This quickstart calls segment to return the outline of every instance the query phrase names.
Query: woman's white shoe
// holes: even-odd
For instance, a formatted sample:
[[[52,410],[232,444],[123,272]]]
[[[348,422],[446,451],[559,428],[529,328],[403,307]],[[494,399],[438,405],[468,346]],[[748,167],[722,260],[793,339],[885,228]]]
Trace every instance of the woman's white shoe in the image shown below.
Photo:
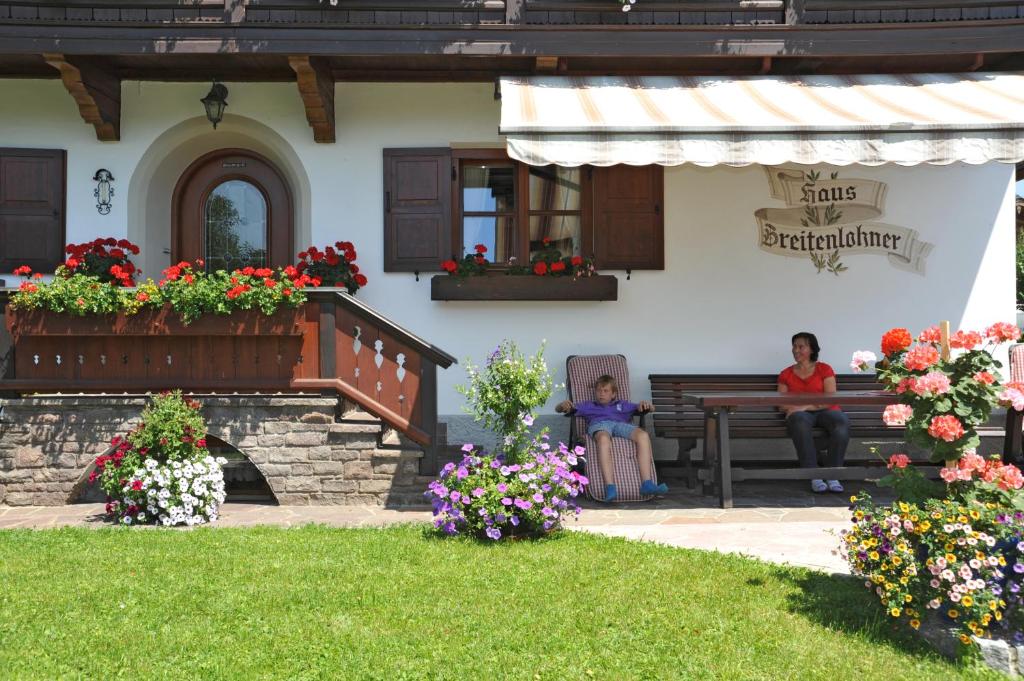
[[[811,486],[812,492],[817,493],[822,493],[827,492],[828,486],[824,480],[820,479],[811,479]]]
[[[829,492],[841,493],[844,492],[843,485],[837,480],[827,480],[827,488]]]

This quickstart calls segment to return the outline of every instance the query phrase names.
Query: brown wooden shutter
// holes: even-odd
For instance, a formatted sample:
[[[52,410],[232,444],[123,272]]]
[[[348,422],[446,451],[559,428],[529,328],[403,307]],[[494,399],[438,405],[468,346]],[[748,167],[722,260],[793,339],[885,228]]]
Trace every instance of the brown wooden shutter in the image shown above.
[[[450,150],[446,148],[426,148],[422,149],[384,149],[384,215],[385,219],[384,242],[384,272],[440,271],[440,262],[452,256],[451,185],[452,166]]]
[[[639,166],[618,165],[609,167],[597,167],[593,169],[594,198],[594,255],[598,270],[619,269],[664,269],[663,176],[663,168],[659,166]]]
[[[27,265],[37,272],[53,272],[56,266],[62,262],[65,233],[65,151],[61,150],[0,148],[0,271],[9,272],[21,265]]]

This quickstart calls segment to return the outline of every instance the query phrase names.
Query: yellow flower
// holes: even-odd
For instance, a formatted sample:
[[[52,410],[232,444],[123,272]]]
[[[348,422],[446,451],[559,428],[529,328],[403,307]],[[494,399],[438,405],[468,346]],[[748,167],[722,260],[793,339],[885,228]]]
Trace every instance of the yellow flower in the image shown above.
[[[917,619],[911,619],[909,623],[912,628],[916,630],[920,627],[920,621]]]
[[[849,500],[851,503],[855,503],[857,501],[857,497],[855,495],[851,495],[849,499]]]
[[[864,513],[859,510],[854,513],[854,517],[858,520],[862,520],[864,516]]]
[[[980,551],[976,551],[975,557],[979,560],[985,560],[986,557],[984,553]]]
[[[993,611],[996,611],[998,606],[997,602],[993,600],[989,602],[989,609]]]
[[[907,585],[909,581],[907,576],[902,576],[899,578],[899,582],[904,585]]]
[[[985,504],[987,508],[991,510],[996,508],[996,504],[995,504],[991,502],[988,502]]]
[[[905,603],[909,603],[913,600],[911,595],[910,594],[906,594],[904,597],[904,601]]]
[[[947,543],[944,545],[944,549],[948,552],[953,550],[954,548],[954,544],[950,542],[951,543]]]
[[[925,520],[918,525],[918,530],[923,533],[929,531],[931,527],[930,521]]]
[[[971,643],[970,637],[966,634],[962,633],[960,635],[960,641],[965,645],[970,645]]]
[[[961,599],[961,603],[966,607],[970,607],[973,603],[973,599],[970,595],[966,595]]]
[[[970,512],[970,517],[975,520],[979,519],[981,514],[976,509],[972,509]]]
[[[879,553],[876,551],[872,551],[868,554],[870,559],[874,560],[878,560],[879,558]]]
[[[994,614],[995,619],[999,622],[1002,618],[1002,614],[1000,610],[996,610]]]
[[[902,512],[905,513],[909,512],[909,506],[910,505],[905,502],[899,502],[899,507]]]
[[[947,563],[952,563],[956,562],[957,559],[955,555],[951,553],[947,553],[945,557]]]
[[[897,566],[901,564],[902,563],[902,559],[898,556],[893,556],[892,561],[893,564]]]
[[[918,517],[917,515],[913,515],[912,514],[911,519],[914,523],[917,523],[919,518]]]
[[[896,607],[894,607],[890,609],[889,614],[893,617],[899,617],[899,616],[901,612],[900,608]]]
[[[931,517],[934,519],[939,520],[943,517],[942,516],[941,512],[938,511],[932,512]]]
[[[1000,566],[1005,566],[1006,562],[1005,558],[1001,554],[998,559],[998,562]]]
[[[990,622],[992,617],[991,614],[986,613],[982,618],[982,625],[987,627],[988,626]]]
[[[959,611],[953,608],[949,609],[947,613],[950,618],[954,619],[958,618],[959,614]]]

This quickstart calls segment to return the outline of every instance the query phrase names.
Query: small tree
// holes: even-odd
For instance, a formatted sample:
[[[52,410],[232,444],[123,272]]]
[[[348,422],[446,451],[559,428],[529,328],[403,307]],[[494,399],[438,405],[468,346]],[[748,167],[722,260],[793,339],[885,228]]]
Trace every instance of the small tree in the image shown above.
[[[544,343],[533,357],[525,357],[514,342],[506,339],[489,355],[484,366],[480,368],[467,361],[468,386],[457,386],[457,390],[469,400],[464,410],[498,436],[498,447],[508,463],[517,463],[529,448],[531,441],[529,429],[533,422],[535,410],[547,402],[552,390],[553,383],[543,358]]]

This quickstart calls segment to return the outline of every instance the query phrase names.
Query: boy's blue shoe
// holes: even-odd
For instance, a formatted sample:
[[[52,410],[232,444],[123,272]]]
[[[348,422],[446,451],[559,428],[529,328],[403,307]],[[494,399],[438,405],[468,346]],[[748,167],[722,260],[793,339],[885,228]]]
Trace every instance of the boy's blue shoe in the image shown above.
[[[655,484],[652,480],[644,480],[640,488],[640,493],[643,495],[664,495],[668,493],[668,489],[667,485],[663,483],[659,484]]]
[[[605,488],[605,502],[611,502],[617,500],[617,489],[615,484],[607,484]]]

